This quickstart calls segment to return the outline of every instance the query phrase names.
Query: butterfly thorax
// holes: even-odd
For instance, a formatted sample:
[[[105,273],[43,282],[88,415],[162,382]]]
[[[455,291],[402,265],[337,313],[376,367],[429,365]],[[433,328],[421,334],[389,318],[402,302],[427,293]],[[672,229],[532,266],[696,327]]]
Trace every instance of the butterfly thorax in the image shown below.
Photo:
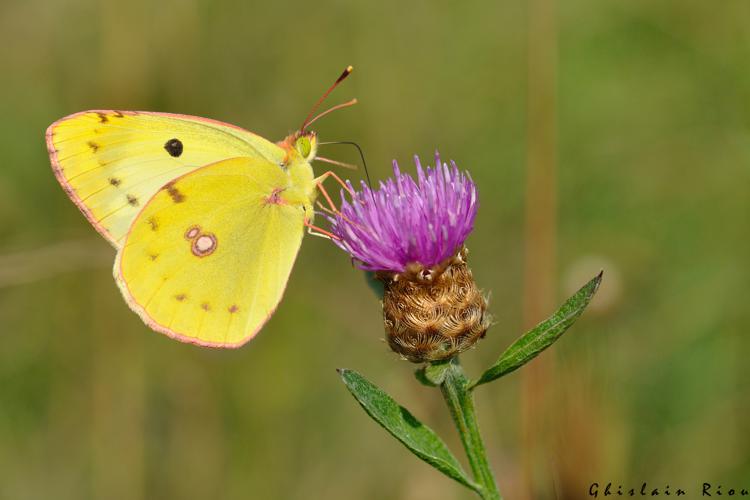
[[[295,205],[302,205],[312,219],[312,205],[317,193],[315,187],[313,170],[310,164],[300,157],[292,159],[285,169],[288,176],[288,185],[283,187],[283,191],[280,192],[280,196],[284,203]]]

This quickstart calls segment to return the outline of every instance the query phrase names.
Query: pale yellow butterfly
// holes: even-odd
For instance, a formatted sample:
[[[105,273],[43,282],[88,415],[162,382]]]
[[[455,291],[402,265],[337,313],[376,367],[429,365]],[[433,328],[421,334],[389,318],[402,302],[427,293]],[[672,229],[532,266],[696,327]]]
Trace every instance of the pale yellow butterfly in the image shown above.
[[[96,229],[118,250],[113,272],[125,300],[150,328],[181,341],[212,347],[239,347],[255,336],[275,310],[283,293],[306,228],[327,234],[312,224],[317,188],[335,210],[321,182],[330,175],[339,180],[332,171],[315,178],[311,164],[315,159],[337,163],[317,156],[318,137],[306,127],[328,112],[356,103],[356,99],[334,107],[312,118],[318,105],[352,71],[351,65],[321,97],[299,130],[276,144],[241,128],[206,118],[164,113],[100,110],[75,113],[54,123],[47,129],[46,140],[54,173],[68,195]]]

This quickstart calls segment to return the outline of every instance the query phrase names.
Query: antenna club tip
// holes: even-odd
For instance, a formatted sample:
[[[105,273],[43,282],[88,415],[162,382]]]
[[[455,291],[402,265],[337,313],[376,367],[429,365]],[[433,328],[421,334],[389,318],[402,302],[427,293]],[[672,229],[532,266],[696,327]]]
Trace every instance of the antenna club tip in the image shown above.
[[[323,113],[319,114],[317,117],[313,118],[314,113],[318,107],[325,99],[352,71],[353,68],[350,64],[314,105],[300,128],[300,132],[304,132],[307,126],[322,116],[335,109],[339,109],[343,105],[336,106]]]
[[[338,78],[334,84],[334,87],[339,83],[350,75],[353,70],[353,65],[352,67],[351,65],[346,68]]]

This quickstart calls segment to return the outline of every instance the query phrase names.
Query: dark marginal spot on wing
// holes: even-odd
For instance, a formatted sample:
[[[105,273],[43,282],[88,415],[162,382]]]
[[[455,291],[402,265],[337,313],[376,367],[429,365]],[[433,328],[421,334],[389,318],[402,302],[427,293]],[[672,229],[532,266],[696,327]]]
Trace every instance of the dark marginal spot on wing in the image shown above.
[[[157,231],[159,227],[158,222],[156,218],[152,216],[147,219],[147,222],[151,228],[152,231]]]
[[[159,254],[149,254],[149,257],[151,261],[156,261],[159,256]]]
[[[186,294],[182,293],[179,294],[175,296],[175,298],[177,301],[182,302],[187,298]]]
[[[119,118],[123,118],[124,116],[124,114],[122,112],[118,111],[114,111],[114,117]]]
[[[200,307],[205,311],[210,311],[211,308],[209,303],[205,302],[203,303],[202,303]]]
[[[239,307],[235,304],[228,308],[228,312],[232,314],[236,313],[239,309]]]
[[[134,206],[132,207],[138,206],[139,203],[137,197],[131,194],[128,194],[126,197],[129,205]]]
[[[88,141],[87,144],[91,149],[93,152],[97,152],[100,146],[96,143],[92,141]]]
[[[181,141],[175,138],[169,140],[165,143],[164,148],[172,157],[178,157],[182,154],[183,150],[183,145]]]
[[[97,114],[100,123],[106,123],[108,122],[108,118],[105,114],[101,112],[97,112],[96,114]]]
[[[162,189],[167,191],[167,192],[172,199],[174,203],[180,203],[184,201],[185,197],[177,188],[174,181],[173,181],[166,184]]]
[[[121,184],[121,180],[117,178],[111,177],[113,178],[109,178],[108,180],[111,185],[116,187],[120,185]]]

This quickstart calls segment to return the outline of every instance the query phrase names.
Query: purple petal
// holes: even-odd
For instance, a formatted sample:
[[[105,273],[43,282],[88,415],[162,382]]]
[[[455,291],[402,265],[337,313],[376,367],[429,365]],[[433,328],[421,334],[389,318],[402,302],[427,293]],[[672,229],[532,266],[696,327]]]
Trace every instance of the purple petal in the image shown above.
[[[423,169],[418,157],[415,156],[417,180],[406,174],[402,174],[396,161],[392,162],[394,175],[373,190],[363,183],[348,201],[342,191],[340,214],[330,217],[332,233],[339,239],[333,241],[351,256],[359,267],[365,270],[403,272],[409,263],[417,263],[429,268],[452,256],[462,245],[472,230],[478,207],[476,187],[468,173],[461,173],[453,160],[449,165],[441,162],[437,151],[435,157],[435,167]]]

